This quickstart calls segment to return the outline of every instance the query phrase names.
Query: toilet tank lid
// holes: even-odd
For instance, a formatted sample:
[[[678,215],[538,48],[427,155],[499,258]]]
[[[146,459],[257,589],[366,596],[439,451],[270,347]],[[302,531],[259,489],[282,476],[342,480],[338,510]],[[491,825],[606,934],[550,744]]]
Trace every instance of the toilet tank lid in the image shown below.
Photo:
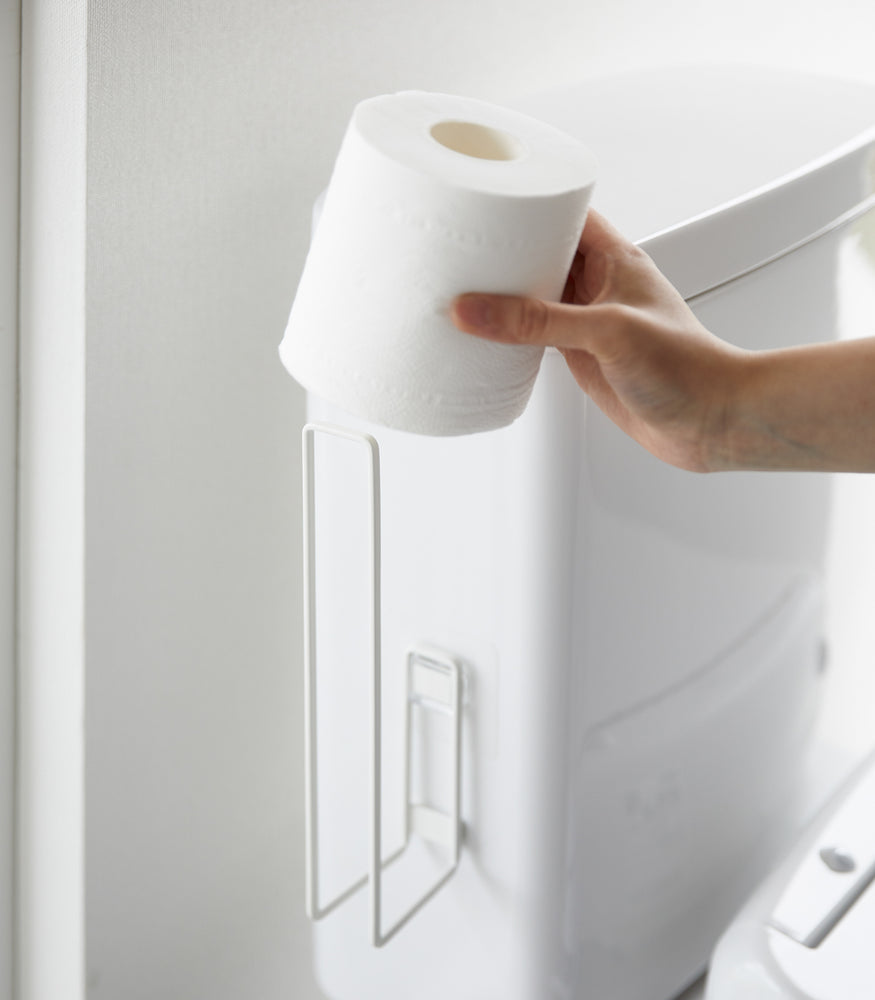
[[[599,78],[514,102],[516,106],[581,138],[601,162],[594,205],[648,252],[688,299],[769,262],[875,204],[875,86],[748,65],[675,67]]]

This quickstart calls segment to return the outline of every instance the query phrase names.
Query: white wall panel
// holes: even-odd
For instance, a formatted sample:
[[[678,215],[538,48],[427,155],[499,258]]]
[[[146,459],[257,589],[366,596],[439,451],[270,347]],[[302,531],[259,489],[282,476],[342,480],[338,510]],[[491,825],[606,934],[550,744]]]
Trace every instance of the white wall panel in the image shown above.
[[[24,5],[22,16],[20,310],[20,453],[18,807],[18,1000],[79,999],[84,989],[83,933],[83,822],[84,424],[86,64],[84,0],[34,0]]]
[[[0,1000],[12,1000],[13,976],[13,886],[15,719],[15,548],[16,488],[18,293],[18,164],[20,41],[18,0],[0,0],[0,886],[3,890],[0,894]]]

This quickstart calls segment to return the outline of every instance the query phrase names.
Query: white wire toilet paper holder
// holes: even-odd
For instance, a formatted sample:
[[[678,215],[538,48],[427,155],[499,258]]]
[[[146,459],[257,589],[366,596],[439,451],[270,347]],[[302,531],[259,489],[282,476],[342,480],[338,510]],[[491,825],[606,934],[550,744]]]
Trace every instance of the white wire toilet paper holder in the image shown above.
[[[402,845],[392,854],[382,859],[382,715],[381,490],[379,447],[373,436],[328,423],[307,423],[302,432],[304,561],[305,759],[306,912],[312,921],[326,917],[369,883],[370,943],[381,948],[447,883],[458,867],[462,840],[461,801],[462,667],[455,657],[438,648],[420,645],[407,652],[403,785],[405,792]],[[318,774],[317,743],[316,501],[315,438],[319,433],[361,445],[367,453],[368,485],[370,645],[370,836],[368,872],[325,904],[319,901]],[[449,716],[452,732],[450,743],[450,807],[448,813],[421,803],[412,803],[410,766],[412,717],[415,706]],[[383,872],[406,852],[412,833],[447,850],[447,868],[385,932],[382,928]]]

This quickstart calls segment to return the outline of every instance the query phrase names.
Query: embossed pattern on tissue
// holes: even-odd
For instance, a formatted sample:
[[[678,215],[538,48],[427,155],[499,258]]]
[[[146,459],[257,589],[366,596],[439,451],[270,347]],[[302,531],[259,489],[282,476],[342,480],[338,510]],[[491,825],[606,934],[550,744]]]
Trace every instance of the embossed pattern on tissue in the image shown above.
[[[396,202],[379,206],[377,210],[381,216],[407,228],[415,229],[444,237],[458,244],[479,247],[489,246],[499,248],[524,249],[533,245],[535,241],[529,237],[497,239],[484,232],[470,229],[465,230],[444,224],[438,220],[411,212],[402,205]],[[569,240],[569,244],[577,242]]]

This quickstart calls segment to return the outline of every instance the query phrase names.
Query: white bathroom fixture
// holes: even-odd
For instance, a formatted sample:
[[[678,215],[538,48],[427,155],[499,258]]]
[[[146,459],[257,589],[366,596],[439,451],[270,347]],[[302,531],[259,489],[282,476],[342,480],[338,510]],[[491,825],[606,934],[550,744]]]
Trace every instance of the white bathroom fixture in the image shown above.
[[[871,1000],[875,995],[875,960],[872,953],[875,927],[875,757],[871,757],[846,784],[786,859],[755,893],[721,939],[712,961],[706,1000]]]
[[[625,437],[585,400],[558,353],[547,352],[526,413],[508,428],[456,438],[429,438],[371,425],[310,394],[305,455],[308,481],[309,859],[317,977],[330,1000],[667,1000],[700,974],[729,919],[824,797],[824,787],[811,784],[812,728],[826,682],[822,581],[830,492],[828,477],[808,474],[691,474],[663,465]],[[710,330],[744,348],[772,348],[854,334],[854,289],[875,279],[875,91],[851,84],[739,67],[655,72],[598,81],[522,103],[522,109],[580,137],[602,163],[594,204],[653,255]]]

